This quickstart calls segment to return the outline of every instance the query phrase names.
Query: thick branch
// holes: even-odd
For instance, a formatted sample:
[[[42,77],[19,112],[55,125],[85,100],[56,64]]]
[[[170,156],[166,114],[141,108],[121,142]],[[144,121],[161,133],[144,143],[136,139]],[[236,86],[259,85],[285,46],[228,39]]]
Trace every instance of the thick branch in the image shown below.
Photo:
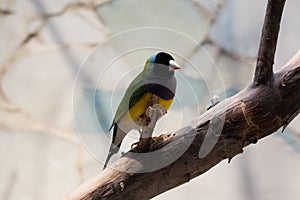
[[[204,173],[224,159],[230,159],[243,151],[243,147],[256,142],[260,139],[269,135],[281,127],[286,125],[299,111],[300,107],[300,50],[296,57],[278,72],[274,76],[274,80],[270,86],[261,85],[257,87],[251,87],[247,88],[233,97],[225,100],[213,107],[188,126],[172,134],[166,135],[162,135],[156,139],[151,151],[160,152],[149,156],[137,154],[133,154],[134,150],[127,153],[112,166],[113,168],[107,169],[96,177],[86,182],[64,199],[148,199],[191,180],[191,179]],[[216,144],[212,143],[211,149],[208,142],[216,140]],[[164,164],[160,169],[153,169],[162,163]],[[173,161],[172,162],[172,158],[177,158]]]
[[[269,85],[272,80],[273,76],[273,71],[274,57],[276,49],[278,36],[280,28],[280,23],[283,10],[284,6],[286,0],[268,0],[268,3],[261,37],[258,55],[255,74],[254,79],[254,84],[257,85],[262,84]]]

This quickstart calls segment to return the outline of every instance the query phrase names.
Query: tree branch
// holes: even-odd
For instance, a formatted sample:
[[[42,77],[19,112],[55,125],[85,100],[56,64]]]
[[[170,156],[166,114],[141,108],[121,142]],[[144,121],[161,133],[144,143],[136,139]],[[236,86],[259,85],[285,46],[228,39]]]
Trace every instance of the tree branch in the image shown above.
[[[283,126],[299,111],[300,107],[300,50],[296,57],[278,72],[274,76],[274,80],[271,86],[249,87],[232,97],[221,102],[202,115],[189,126],[182,129],[172,134],[164,134],[157,138],[149,151],[157,151],[160,153],[148,156],[137,154],[133,154],[135,149],[127,153],[109,168],[104,171],[96,177],[86,182],[65,198],[65,200],[72,199],[148,199],[191,180],[191,179],[204,173],[224,159],[231,159],[236,155],[243,152],[243,147],[256,142],[260,139],[269,135]],[[212,138],[217,138],[217,142],[206,156],[200,156],[200,149],[203,148],[204,143]],[[162,162],[166,165],[159,169],[150,171],[147,167],[153,168]],[[179,158],[172,162],[168,163],[174,156]],[[221,119],[226,116],[223,125]]]
[[[256,69],[254,77],[254,85],[256,86],[260,84],[269,85],[272,80],[273,76],[273,71],[274,57],[276,49],[277,41],[280,28],[280,23],[283,10],[284,6],[286,0],[268,0],[268,3],[266,11],[265,19],[262,32],[258,54]]]

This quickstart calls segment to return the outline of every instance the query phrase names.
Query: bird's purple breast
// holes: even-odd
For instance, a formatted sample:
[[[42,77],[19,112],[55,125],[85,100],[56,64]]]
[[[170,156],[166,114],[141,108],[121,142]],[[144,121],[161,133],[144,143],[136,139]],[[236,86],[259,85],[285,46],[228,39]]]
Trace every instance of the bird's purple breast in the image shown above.
[[[145,84],[147,91],[152,93],[165,100],[168,100],[174,98],[176,89],[176,80],[174,76],[169,79],[158,79],[156,80],[154,79]]]

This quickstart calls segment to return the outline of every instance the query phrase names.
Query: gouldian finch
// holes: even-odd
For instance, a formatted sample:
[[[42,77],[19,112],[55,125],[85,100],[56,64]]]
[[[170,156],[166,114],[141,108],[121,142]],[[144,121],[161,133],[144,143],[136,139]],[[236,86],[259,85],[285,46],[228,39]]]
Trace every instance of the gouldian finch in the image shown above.
[[[109,131],[113,128],[113,134],[112,141],[106,161],[103,169],[105,169],[112,155],[118,152],[124,138],[128,132],[134,129],[140,130],[142,127],[141,119],[145,116],[145,112],[151,104],[154,94],[157,100],[157,103],[164,107],[165,110],[168,110],[174,99],[176,88],[176,79],[174,75],[174,71],[180,68],[172,56],[164,52],[158,52],[147,59],[142,72],[140,72],[136,78],[131,82],[124,96],[119,105]]]

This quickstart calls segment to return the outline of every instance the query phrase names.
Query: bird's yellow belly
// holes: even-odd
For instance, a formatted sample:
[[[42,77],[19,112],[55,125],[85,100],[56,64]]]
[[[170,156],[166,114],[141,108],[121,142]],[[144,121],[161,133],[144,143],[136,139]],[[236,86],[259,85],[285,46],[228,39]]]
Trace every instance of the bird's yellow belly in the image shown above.
[[[151,100],[152,95],[151,93],[147,93],[133,106],[129,109],[129,110],[124,116],[123,120],[128,122],[128,120],[135,123],[138,122],[140,116],[145,113],[149,105],[149,103]],[[171,105],[173,101],[173,98],[169,100],[165,100],[161,98],[158,97],[158,104],[159,104],[165,108],[167,111]]]

